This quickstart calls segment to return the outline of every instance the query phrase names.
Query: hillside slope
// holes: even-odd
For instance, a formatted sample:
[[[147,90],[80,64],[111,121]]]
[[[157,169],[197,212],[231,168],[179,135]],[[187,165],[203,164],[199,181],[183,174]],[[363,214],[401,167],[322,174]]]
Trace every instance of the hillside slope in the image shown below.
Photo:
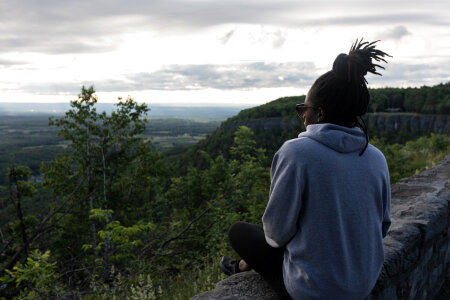
[[[199,151],[205,151],[213,158],[220,155],[229,158],[229,150],[233,143],[235,129],[240,126],[247,126],[253,130],[256,142],[256,146],[265,150],[268,157],[272,157],[278,148],[287,140],[297,137],[299,133],[305,129],[302,121],[295,114],[295,104],[305,102],[305,96],[293,96],[280,98],[259,106],[243,110],[235,116],[224,121],[209,137],[190,147],[177,148],[167,152],[166,157],[176,161],[182,173],[190,165],[202,167],[202,159],[197,155]],[[364,118],[369,128],[369,136],[374,137],[381,137],[390,142],[404,142],[409,139],[432,133],[442,133],[450,135],[450,114],[424,114],[409,112],[388,113],[384,112],[369,112]],[[375,104],[381,105],[380,99],[384,99],[382,104],[383,110],[396,109],[403,111],[410,107],[411,99],[423,99],[422,107],[428,105],[428,111],[448,111],[450,107],[450,83],[432,87],[410,88],[394,88],[370,89],[371,97],[371,107],[376,109]]]

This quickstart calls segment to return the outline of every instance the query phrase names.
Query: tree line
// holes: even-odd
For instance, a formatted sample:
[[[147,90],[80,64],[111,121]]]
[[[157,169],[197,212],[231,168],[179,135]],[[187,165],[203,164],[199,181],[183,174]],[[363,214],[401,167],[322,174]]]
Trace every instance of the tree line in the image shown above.
[[[405,112],[427,114],[450,114],[450,81],[433,86],[424,86],[417,88],[385,88],[369,89],[370,97],[369,113],[380,112],[384,112],[390,109],[399,109],[400,112]],[[293,96],[291,97],[284,97],[257,107],[243,110],[234,117],[229,119],[228,122],[232,122],[238,120],[245,120],[276,117],[280,117],[290,119],[295,118],[295,114],[292,114],[292,108],[298,103],[303,103],[305,100],[305,96]]]

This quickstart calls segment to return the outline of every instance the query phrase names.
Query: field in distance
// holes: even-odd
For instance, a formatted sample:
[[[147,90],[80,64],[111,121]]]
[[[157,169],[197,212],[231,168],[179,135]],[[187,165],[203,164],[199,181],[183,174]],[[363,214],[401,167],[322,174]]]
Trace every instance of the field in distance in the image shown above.
[[[51,161],[56,154],[64,151],[66,145],[63,139],[57,135],[59,129],[48,126],[49,117],[53,115],[57,118],[63,116],[63,110],[54,113],[46,111],[44,105],[24,104],[15,107],[0,103],[0,185],[6,184],[6,168],[16,165],[25,165],[30,167],[34,174],[38,173],[41,163]],[[151,107],[149,118],[144,135],[145,139],[150,140],[155,150],[162,152],[175,147],[193,144],[204,138],[218,127],[223,120],[236,114],[245,107],[164,107],[160,106],[156,108]],[[50,105],[47,109],[55,110],[55,106]],[[102,108],[109,108],[108,104]]]

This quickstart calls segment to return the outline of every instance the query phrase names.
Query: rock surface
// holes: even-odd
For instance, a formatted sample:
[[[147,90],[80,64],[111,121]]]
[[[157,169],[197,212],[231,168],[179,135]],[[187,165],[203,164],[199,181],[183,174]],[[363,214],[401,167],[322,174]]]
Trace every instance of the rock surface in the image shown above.
[[[253,271],[238,273],[218,283],[214,290],[205,292],[195,296],[190,300],[207,300],[205,299],[220,300],[230,299],[237,300],[249,300],[254,299],[263,300],[278,299],[276,294],[260,275]]]
[[[385,260],[382,271],[374,288],[367,299],[434,299],[442,290],[447,294],[445,286],[450,286],[450,262],[449,237],[450,219],[449,215],[450,189],[450,154],[443,161],[436,166],[416,175],[402,180],[391,186],[392,197],[391,210],[392,225],[387,236],[384,240],[385,250]],[[275,293],[261,277],[256,272],[244,272],[230,277],[218,283],[215,289],[195,296],[191,300],[218,299],[238,300],[263,299],[278,299]]]

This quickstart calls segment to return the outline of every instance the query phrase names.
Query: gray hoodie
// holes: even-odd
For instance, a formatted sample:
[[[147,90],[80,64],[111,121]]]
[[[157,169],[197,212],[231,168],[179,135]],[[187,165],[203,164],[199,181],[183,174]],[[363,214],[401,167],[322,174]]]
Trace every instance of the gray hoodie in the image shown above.
[[[370,144],[362,156],[358,155],[365,144],[365,134],[358,128],[349,128],[331,124],[315,124],[307,126],[307,131],[300,134],[298,138],[285,142],[275,155],[272,164],[270,198],[262,219],[266,240],[272,247],[286,246],[283,268],[284,283],[290,295],[295,299],[362,299],[369,294],[375,284],[381,270],[384,259],[383,239],[390,225],[389,211],[390,203],[390,188],[388,168],[385,158],[379,150]]]

